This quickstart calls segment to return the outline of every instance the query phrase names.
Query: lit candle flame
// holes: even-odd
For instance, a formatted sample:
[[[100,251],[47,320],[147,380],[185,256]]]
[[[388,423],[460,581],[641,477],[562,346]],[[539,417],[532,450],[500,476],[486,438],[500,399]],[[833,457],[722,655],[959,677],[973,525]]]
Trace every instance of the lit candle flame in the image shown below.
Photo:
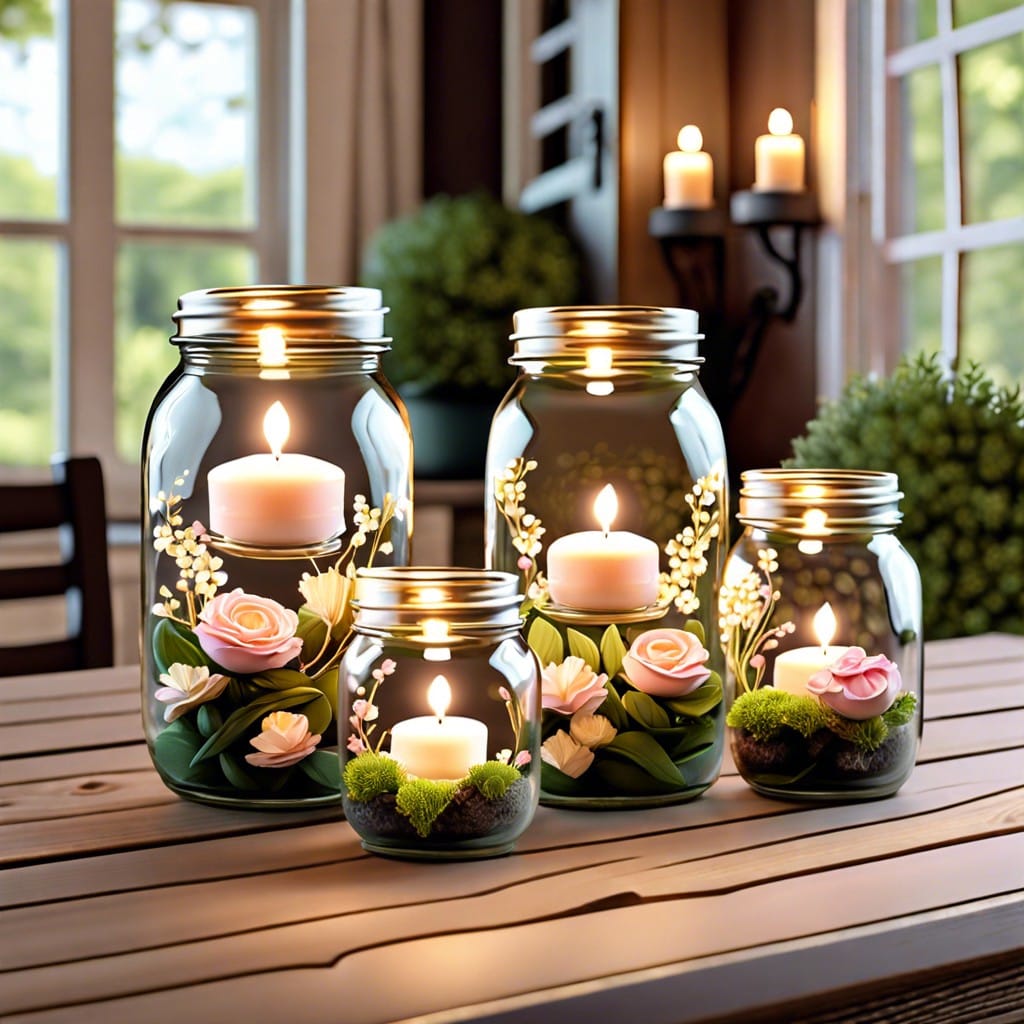
[[[266,439],[276,460],[280,458],[283,447],[288,438],[290,430],[290,421],[286,409],[280,401],[275,401],[268,409],[263,421],[263,428]]]
[[[681,128],[677,137],[677,143],[679,150],[689,153],[696,153],[701,151],[703,144],[703,138],[701,130],[695,125],[689,124]]]
[[[447,640],[449,636],[449,627],[446,621],[438,619],[428,619],[421,622],[424,638],[429,642],[442,642]]]
[[[594,346],[587,349],[586,360],[588,370],[599,372],[606,372],[611,370],[613,362],[613,353],[611,348],[600,346]]]
[[[610,532],[612,524],[617,515],[618,509],[618,502],[616,493],[612,484],[607,484],[598,495],[594,503],[594,514],[603,531],[606,535]]]
[[[793,123],[790,113],[784,108],[774,108],[770,113],[768,120],[768,129],[771,135],[778,136],[788,135],[792,133]]]
[[[451,701],[451,690],[450,685],[444,675],[438,675],[432,681],[427,692],[427,701],[439,721],[442,722]]]
[[[283,367],[287,365],[287,347],[283,331],[277,327],[266,327],[258,330],[259,362],[260,367]]]
[[[813,621],[813,628],[819,643],[825,652],[834,638],[837,628],[837,619],[829,603],[825,602],[815,615]]]

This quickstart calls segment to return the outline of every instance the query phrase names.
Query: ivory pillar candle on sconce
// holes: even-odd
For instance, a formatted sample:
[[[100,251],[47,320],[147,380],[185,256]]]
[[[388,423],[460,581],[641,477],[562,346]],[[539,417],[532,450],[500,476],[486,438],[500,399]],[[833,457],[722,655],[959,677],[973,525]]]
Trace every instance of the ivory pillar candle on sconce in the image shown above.
[[[663,162],[664,196],[664,207],[707,209],[713,205],[713,163],[710,154],[702,150],[703,138],[701,131],[696,125],[688,124],[680,130],[677,137],[678,150],[666,154]]]
[[[783,108],[776,108],[771,111],[768,121],[768,133],[758,137],[755,143],[755,179],[753,187],[755,191],[800,192],[804,190],[805,147],[803,138],[792,132],[793,124],[791,115]]]

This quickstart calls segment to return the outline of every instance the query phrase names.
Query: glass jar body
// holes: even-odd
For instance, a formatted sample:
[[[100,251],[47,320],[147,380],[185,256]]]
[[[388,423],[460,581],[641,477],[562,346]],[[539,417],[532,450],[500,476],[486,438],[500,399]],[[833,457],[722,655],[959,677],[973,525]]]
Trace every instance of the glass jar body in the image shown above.
[[[693,320],[679,326],[680,311],[627,307],[590,307],[565,312],[570,319],[516,335],[521,373],[494,416],[488,448],[486,515],[487,565],[523,574],[530,598],[525,633],[546,671],[544,733],[546,748],[542,803],[598,809],[647,806],[683,801],[699,795],[718,777],[724,736],[723,667],[716,620],[717,589],[725,554],[720,537],[728,520],[725,448],[721,425],[698,383]],[[595,580],[599,593],[570,598],[588,606],[570,607],[551,586],[551,547],[562,542],[603,545],[594,502],[610,484],[618,504],[611,530],[604,529],[604,538],[626,537],[625,544],[650,543],[657,579],[647,606],[631,607],[615,577]],[[707,652],[690,678],[646,688],[626,659],[656,635],[670,644]],[[584,706],[601,720],[574,731],[595,741],[581,752],[573,733],[573,716]],[[607,699],[595,707],[598,692],[583,702],[554,694],[593,690],[586,672],[604,680]],[[578,317],[592,313],[601,319],[579,334]],[[578,564],[593,567],[602,557],[597,549]]]
[[[815,801],[872,799],[895,794],[913,770],[921,731],[923,671],[920,580],[915,563],[894,534],[886,530],[836,534],[811,540],[799,532],[748,526],[728,556],[722,592],[722,621],[727,653],[729,690],[734,700],[729,715],[732,754],[739,773],[756,792],[779,798]],[[823,616],[830,622],[821,636]]]
[[[182,359],[153,402],[143,441],[142,657],[143,719],[151,757],[165,784],[182,796],[205,802],[243,807],[285,807],[339,802],[336,707],[338,664],[351,621],[349,565],[408,560],[411,441],[399,400],[379,372],[377,354],[361,340],[323,338],[291,345],[285,366],[264,366],[247,338],[177,338]],[[274,461],[260,425],[275,402],[285,409],[290,428],[280,460]],[[234,488],[223,493],[219,514],[211,506],[211,469],[240,465]],[[252,534],[229,536],[217,531],[211,513],[233,529],[272,525],[283,541]],[[333,526],[305,525],[311,510],[329,499]],[[335,478],[345,475],[327,500],[319,472]],[[295,478],[275,479],[275,472],[297,466]]]
[[[343,801],[346,817],[369,851],[415,859],[466,859],[506,854],[534,816],[539,789],[539,679],[536,660],[519,634],[517,580],[511,575],[480,570],[413,569],[371,570],[357,580],[355,638],[343,659],[340,718],[349,725],[342,755]],[[382,588],[392,592],[380,602]]]

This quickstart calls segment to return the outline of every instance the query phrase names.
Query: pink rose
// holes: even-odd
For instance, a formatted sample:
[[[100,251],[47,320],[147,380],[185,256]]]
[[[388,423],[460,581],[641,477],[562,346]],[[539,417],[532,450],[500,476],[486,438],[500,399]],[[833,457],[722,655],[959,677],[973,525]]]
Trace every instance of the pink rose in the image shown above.
[[[867,657],[863,648],[851,647],[832,665],[812,675],[806,685],[807,691],[818,696],[820,701],[844,717],[857,720],[872,718],[885,712],[893,703],[901,688],[901,679],[898,667],[883,655]]]
[[[684,630],[669,628],[658,628],[646,632],[637,637],[622,662],[628,679],[633,686],[649,695],[666,698],[681,697],[696,689],[710,677],[710,671],[705,664],[710,655],[695,635]]]
[[[289,767],[312,753],[321,739],[321,735],[309,733],[307,716],[286,711],[277,711],[266,716],[262,721],[260,734],[250,740],[251,745],[259,752],[245,755],[245,760],[252,766],[278,768]]]
[[[598,674],[580,657],[570,656],[560,664],[549,663],[542,671],[542,708],[566,715],[572,715],[580,710],[593,711],[603,703],[607,696],[605,685],[608,676],[604,673]]]
[[[203,651],[218,664],[231,671],[242,674],[250,674],[282,667],[298,655],[302,648],[302,639],[295,636],[298,625],[297,613],[268,598],[247,594],[239,587],[228,593],[219,594],[207,603],[200,614],[200,622],[195,631]]]

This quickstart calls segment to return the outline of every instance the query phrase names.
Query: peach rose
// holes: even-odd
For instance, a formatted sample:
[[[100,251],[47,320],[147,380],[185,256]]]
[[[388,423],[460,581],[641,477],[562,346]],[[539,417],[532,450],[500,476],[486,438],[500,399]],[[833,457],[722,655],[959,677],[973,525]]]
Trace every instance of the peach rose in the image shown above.
[[[808,692],[818,696],[820,701],[842,716],[857,720],[872,718],[885,712],[893,703],[901,688],[901,678],[898,667],[882,654],[867,658],[865,650],[859,647],[851,647],[832,665],[812,675],[806,685]]]
[[[709,678],[710,671],[705,664],[710,655],[695,635],[684,630],[671,628],[659,628],[643,632],[633,643],[623,659],[623,665],[629,682],[637,689],[655,697],[674,698],[684,696],[697,688]]]
[[[262,721],[260,734],[250,740],[251,745],[257,748],[258,753],[247,754],[244,759],[253,766],[280,768],[291,766],[312,753],[321,739],[320,735],[310,734],[307,716],[286,711],[277,711],[266,716]]]
[[[566,715],[572,715],[581,710],[593,712],[603,703],[607,696],[606,686],[607,674],[597,674],[581,657],[569,656],[559,665],[550,663],[542,669],[542,708]]]
[[[302,648],[302,640],[294,635],[299,624],[297,613],[268,598],[247,594],[239,587],[228,593],[218,595],[207,603],[200,614],[200,622],[195,632],[203,651],[218,664],[231,671],[242,674],[250,674],[282,667],[298,655]]]

